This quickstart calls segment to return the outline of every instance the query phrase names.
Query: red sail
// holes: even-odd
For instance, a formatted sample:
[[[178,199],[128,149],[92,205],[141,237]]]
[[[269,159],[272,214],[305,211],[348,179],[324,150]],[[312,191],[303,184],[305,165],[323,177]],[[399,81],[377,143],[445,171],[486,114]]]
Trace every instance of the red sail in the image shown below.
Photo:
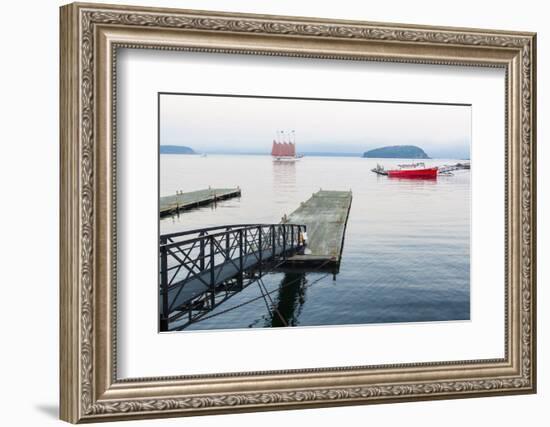
[[[272,147],[272,153],[271,151],[272,156],[278,156],[279,154],[279,145],[274,139]]]
[[[291,144],[287,143],[284,143],[283,146],[283,151],[282,155],[285,156],[291,156],[292,151]]]
[[[296,153],[295,144],[293,143],[287,143],[285,142],[279,143],[274,140],[272,147],[271,155],[277,157],[295,157]]]

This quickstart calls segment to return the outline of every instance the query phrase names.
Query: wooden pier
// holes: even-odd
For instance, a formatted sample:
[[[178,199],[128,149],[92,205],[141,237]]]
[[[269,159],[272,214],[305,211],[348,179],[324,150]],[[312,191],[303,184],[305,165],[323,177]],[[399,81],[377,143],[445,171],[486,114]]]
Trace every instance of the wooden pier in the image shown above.
[[[444,165],[439,167],[438,172],[441,174],[452,174],[453,171],[460,170],[470,170],[470,164],[469,162],[465,162],[463,163],[457,163],[453,165]]]
[[[307,228],[307,246],[304,254],[295,254],[287,259],[284,268],[291,267],[308,271],[318,269],[338,271],[341,259],[346,227],[352,200],[352,191],[328,191],[320,190],[314,194],[288,217],[284,221],[293,224],[304,224]]]
[[[279,224],[232,224],[161,235],[159,240],[160,264],[159,324],[161,331],[180,330],[204,318],[218,306],[250,285],[260,280],[262,276],[274,271],[294,271],[305,272],[330,271],[336,274],[339,270],[346,227],[352,200],[352,192],[319,190]],[[221,194],[219,190],[208,190],[207,197],[194,197],[183,204],[184,199],[176,200],[178,209],[203,204],[215,199],[231,197],[231,189]],[[304,236],[307,232],[307,246],[304,247]],[[176,195],[181,197],[190,193]]]
[[[218,201],[241,196],[241,191],[239,187],[223,189],[218,188],[214,189],[207,189],[189,192],[184,192],[173,195],[162,197],[160,199],[159,209],[161,217],[173,214],[182,211],[209,204],[214,203]]]

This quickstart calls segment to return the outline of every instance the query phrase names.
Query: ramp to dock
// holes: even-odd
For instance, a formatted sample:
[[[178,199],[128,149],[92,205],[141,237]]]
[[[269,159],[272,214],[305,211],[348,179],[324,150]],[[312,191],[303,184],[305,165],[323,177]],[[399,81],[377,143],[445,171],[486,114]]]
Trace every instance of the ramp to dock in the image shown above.
[[[288,217],[286,221],[293,224],[306,224],[308,241],[306,252],[302,254],[297,254],[287,259],[286,265],[306,269],[320,267],[324,267],[337,270],[341,259],[346,227],[352,200],[352,191],[330,191],[320,190],[314,194]]]
[[[212,290],[219,291],[223,291],[226,289],[225,282],[229,279],[236,277],[242,271],[247,270],[258,265],[259,251],[243,256],[242,270],[239,270],[239,265],[234,262],[228,261],[214,267],[214,273],[215,283],[212,287],[211,282],[212,273],[210,269],[196,275],[190,280],[183,280],[174,284],[169,288],[168,293],[169,309],[177,308],[191,301],[198,296]],[[274,253],[272,249],[262,251],[264,259],[280,255],[283,251],[283,246],[277,246]],[[159,301],[160,305],[160,312],[163,312],[162,301]]]
[[[182,211],[209,204],[218,201],[241,196],[241,190],[238,188],[221,188],[211,189],[213,188],[189,192],[184,192],[169,196],[161,197],[159,205],[160,217],[165,216]]]

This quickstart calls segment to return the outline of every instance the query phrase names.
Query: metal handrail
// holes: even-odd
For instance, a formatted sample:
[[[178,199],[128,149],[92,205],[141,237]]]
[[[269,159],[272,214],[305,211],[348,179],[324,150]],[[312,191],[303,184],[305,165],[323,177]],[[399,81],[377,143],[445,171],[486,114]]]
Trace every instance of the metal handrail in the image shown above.
[[[226,296],[219,303],[216,295],[219,291],[219,285],[228,281],[238,280],[243,288],[243,274],[250,269],[259,272],[260,276],[266,263],[276,262],[277,259],[286,257],[289,251],[296,251],[302,246],[299,235],[302,231],[306,231],[306,226],[300,224],[281,223],[277,224],[243,224],[212,227],[162,235],[160,239],[160,292],[164,314],[161,318],[161,329],[167,330],[171,312],[178,308],[174,305],[187,282],[198,279],[206,285],[207,290],[184,303],[189,308],[183,310],[189,312],[189,321],[192,321],[194,301],[207,305],[212,309],[229,297],[227,292],[236,292],[226,288]],[[236,274],[226,278],[219,278],[220,270],[216,273],[219,266],[231,264],[235,267]],[[255,260],[253,266],[244,267],[243,262],[248,256],[253,256]],[[173,242],[171,238],[198,235],[199,236]],[[168,302],[168,292],[176,289],[176,294]],[[207,232],[222,230],[211,235]],[[178,303],[180,307],[183,300]]]
[[[296,240],[301,230],[306,231],[306,226],[297,224],[269,224],[253,226],[242,228],[229,229],[224,232],[213,234],[207,234],[182,241],[172,242],[167,242],[160,245],[161,254],[166,253],[177,260],[177,256],[169,251],[173,248],[179,249],[184,246],[191,246],[192,250],[195,243],[215,241],[221,237],[228,239],[231,235],[235,241],[235,237],[244,231],[254,230],[258,230],[258,233],[262,233],[264,228],[271,230],[277,229],[277,238],[281,237],[280,229],[286,230],[290,227],[290,235],[296,238],[291,240]],[[244,247],[261,243],[261,236],[259,234],[251,241],[248,240],[244,241]],[[166,271],[170,271],[178,267],[177,265],[160,269]],[[272,236],[273,241],[267,243],[267,247],[271,247],[275,242],[275,235]],[[215,250],[214,254],[222,254],[222,250]],[[235,249],[234,242],[228,247]],[[195,259],[206,258],[206,256],[197,257]],[[195,230],[194,233],[200,232],[200,230]],[[296,229],[296,234],[293,233]],[[274,233],[272,230],[270,233]]]
[[[164,246],[168,249],[180,246],[183,244],[189,244],[203,239],[206,237],[213,237],[213,238],[225,235],[229,232],[237,232],[244,229],[254,229],[273,226],[278,227],[282,226],[287,227],[300,227],[306,230],[306,226],[305,225],[290,223],[279,224],[251,224],[231,226],[214,227],[192,230],[187,232],[162,235],[160,237],[160,245]],[[167,240],[176,237],[180,237],[186,235],[199,234],[204,232],[206,234],[189,239],[173,242],[167,242]],[[208,231],[219,229],[224,229],[226,230],[213,234],[207,234]]]
[[[218,229],[223,229],[227,230],[232,229],[246,228],[263,227],[269,227],[273,225],[277,226],[281,225],[285,225],[289,226],[291,225],[296,226],[300,226],[305,227],[305,225],[289,223],[274,224],[264,223],[250,223],[248,224],[243,224],[223,225],[204,228],[191,230],[182,232],[172,233],[161,235],[160,234],[160,238],[166,238],[166,239],[184,236],[185,235],[194,234],[202,232],[207,232]]]

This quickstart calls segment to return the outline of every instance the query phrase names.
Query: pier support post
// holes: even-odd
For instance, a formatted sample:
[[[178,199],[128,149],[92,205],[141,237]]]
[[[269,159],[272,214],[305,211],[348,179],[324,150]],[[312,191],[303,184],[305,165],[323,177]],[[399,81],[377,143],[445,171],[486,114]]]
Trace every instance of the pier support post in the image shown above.
[[[282,226],[283,240],[283,248],[282,255],[283,259],[286,258],[286,237],[287,233],[286,232],[286,225],[283,224]]]
[[[272,252],[272,257],[274,260],[276,255],[275,240],[275,227],[273,224],[271,227]]]
[[[200,242],[199,247],[200,245],[199,254],[199,265],[200,271],[204,271],[205,267],[205,244],[204,239],[201,239]],[[202,236],[203,235],[202,233],[198,236]]]
[[[226,230],[225,241],[225,259],[228,260],[229,260],[230,256],[230,236],[231,230],[230,228]]]
[[[160,277],[162,293],[162,312],[160,318],[160,331],[168,331],[169,323],[168,319],[169,315],[168,310],[169,310],[168,295],[168,273],[167,258],[166,239],[161,237],[160,244],[160,273]]]
[[[261,278],[262,266],[263,255],[262,238],[262,226],[258,226],[258,236],[259,256],[259,262],[258,264],[259,268],[259,272]]]
[[[238,282],[239,280],[239,285],[242,289],[243,281],[243,273],[244,275],[243,269],[244,265],[243,264],[244,260],[243,247],[243,231],[241,228],[239,231],[239,277]]]
[[[210,283],[211,299],[210,297],[211,308],[213,309],[215,305],[215,251],[214,242],[212,237],[210,237]]]

